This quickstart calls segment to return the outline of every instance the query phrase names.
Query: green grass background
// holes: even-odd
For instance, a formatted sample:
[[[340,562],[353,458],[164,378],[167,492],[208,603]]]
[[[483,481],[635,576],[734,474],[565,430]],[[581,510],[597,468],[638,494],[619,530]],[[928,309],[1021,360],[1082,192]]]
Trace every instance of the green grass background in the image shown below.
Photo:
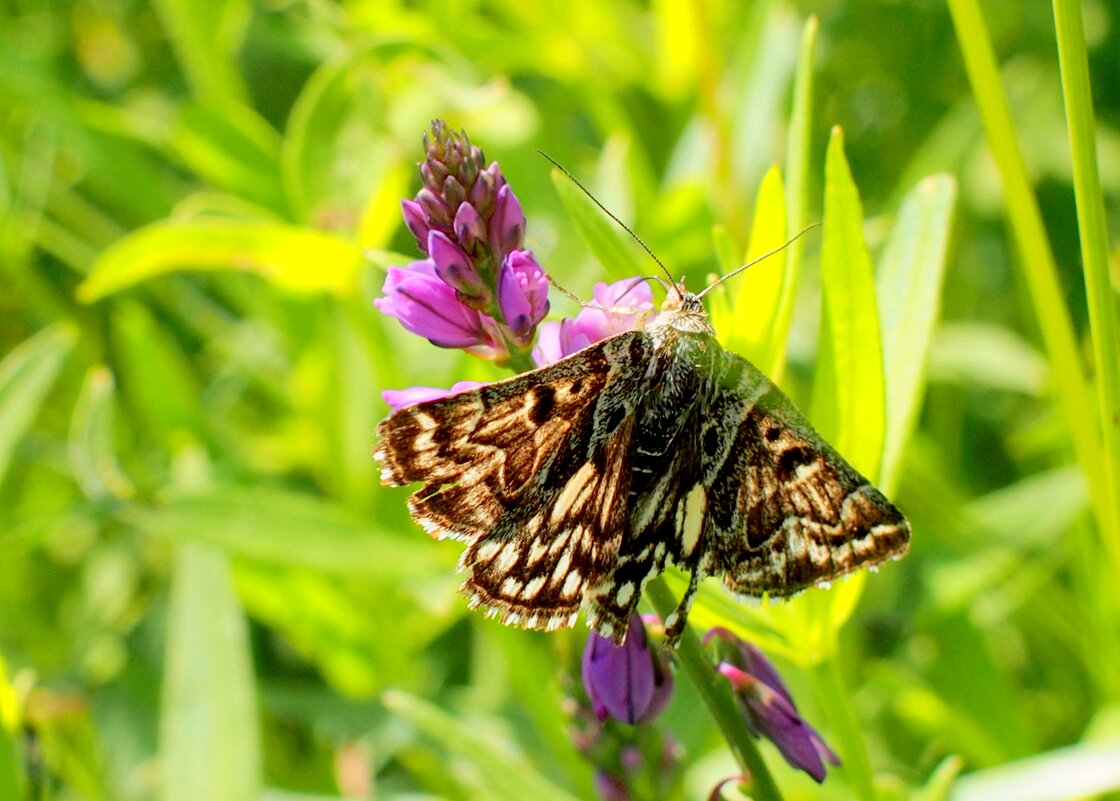
[[[528,214],[528,242],[546,269],[583,298],[594,282],[648,272],[651,265],[532,150],[540,147],[568,166],[695,288],[815,220],[824,226],[712,295],[712,315],[725,343],[773,375],[844,454],[888,490],[914,523],[913,553],[903,561],[778,607],[751,608],[707,585],[693,622],[730,626],[777,657],[804,711],[845,759],[821,788],[762,749],[785,799],[1053,801],[1120,792],[1120,334],[1116,331],[1117,261],[1108,227],[1120,192],[1120,11],[1114,2],[930,0],[842,2],[416,0],[147,2],[9,0],[0,7],[0,797],[140,801],[592,798],[591,769],[567,742],[565,710],[585,632],[521,633],[472,615],[455,592],[457,545],[431,542],[406,514],[403,491],[382,489],[369,453],[384,388],[501,377],[492,365],[428,346],[372,310],[385,268],[417,257],[396,205],[418,187],[419,135],[434,116],[464,128],[506,172]],[[654,797],[696,799],[738,768],[685,680],[660,725],[684,746],[683,779]],[[556,295],[556,315],[577,309]]]

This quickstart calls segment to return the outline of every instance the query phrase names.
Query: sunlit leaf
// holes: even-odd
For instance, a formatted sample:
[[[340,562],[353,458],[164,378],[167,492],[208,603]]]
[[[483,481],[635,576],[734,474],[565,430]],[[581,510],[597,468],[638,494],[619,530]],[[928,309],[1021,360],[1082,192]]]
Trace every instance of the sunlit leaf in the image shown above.
[[[842,132],[836,127],[829,144],[825,170],[825,208],[821,268],[823,307],[821,334],[824,376],[815,384],[811,418],[818,429],[859,471],[875,480],[879,472],[884,438],[885,414],[883,363],[873,272],[862,234],[863,215],[859,196],[844,154]]]
[[[158,276],[182,270],[232,270],[256,273],[282,289],[298,292],[345,292],[353,289],[361,262],[360,250],[353,244],[321,231],[287,225],[213,220],[205,221],[156,223],[131,233],[104,252],[77,291],[79,300],[90,303]]]

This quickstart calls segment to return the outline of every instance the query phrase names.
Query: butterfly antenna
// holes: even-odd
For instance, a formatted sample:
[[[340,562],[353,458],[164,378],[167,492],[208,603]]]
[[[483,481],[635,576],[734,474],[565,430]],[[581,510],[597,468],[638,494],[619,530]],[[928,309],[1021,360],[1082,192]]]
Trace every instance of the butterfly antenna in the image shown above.
[[[716,281],[698,293],[698,297],[702,297],[721,284],[744,271],[750,267],[780,252],[790,245],[813,228],[820,226],[820,223],[815,222],[808,225],[793,236],[788,240],[779,246],[753,259],[747,263],[718,278]]]
[[[637,234],[598,200],[579,180],[562,165],[548,154],[537,148],[536,152],[547,160],[571,181],[604,213],[627,233],[633,239],[638,243],[659,267],[669,279],[667,286],[671,287],[680,296],[680,292],[671,274],[662,262]]]

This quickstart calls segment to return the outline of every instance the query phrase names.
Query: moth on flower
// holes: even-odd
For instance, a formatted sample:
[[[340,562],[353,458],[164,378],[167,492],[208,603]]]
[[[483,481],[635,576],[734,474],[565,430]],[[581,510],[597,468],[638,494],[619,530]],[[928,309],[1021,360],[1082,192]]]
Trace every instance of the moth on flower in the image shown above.
[[[466,542],[460,562],[468,602],[512,625],[547,630],[574,625],[581,608],[594,631],[620,643],[647,581],[672,563],[691,574],[687,591],[665,625],[668,639],[679,637],[701,578],[717,575],[734,594],[784,597],[906,553],[910,530],[902,514],[819,435],[781,391],[745,359],[720,347],[699,295],[673,282],[658,315],[631,314],[620,331],[603,303],[543,332],[535,355],[538,364],[560,354],[564,358],[509,379],[396,408],[378,427],[382,482],[392,486],[423,484],[408,500],[412,516],[434,536]],[[540,292],[519,276],[516,300],[500,306],[501,284],[497,282],[468,346],[512,354],[526,347],[547,306]],[[391,294],[383,303],[409,327],[407,302]],[[441,307],[441,322],[458,332],[463,316]],[[408,224],[420,241],[424,221],[410,219]],[[465,305],[477,297],[456,290]],[[445,218],[457,213],[436,205]]]

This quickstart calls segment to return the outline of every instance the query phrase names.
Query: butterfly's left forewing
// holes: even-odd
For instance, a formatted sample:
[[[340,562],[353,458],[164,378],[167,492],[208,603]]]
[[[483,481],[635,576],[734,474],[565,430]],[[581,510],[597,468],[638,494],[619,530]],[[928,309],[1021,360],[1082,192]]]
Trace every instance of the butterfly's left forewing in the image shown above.
[[[434,535],[468,541],[460,565],[469,575],[461,588],[475,606],[484,606],[509,622],[532,628],[552,628],[573,623],[586,589],[613,565],[626,524],[630,450],[634,407],[641,399],[651,344],[643,331],[629,331],[593,345],[553,365],[471,391],[398,410],[379,426],[383,481],[396,486],[421,481],[425,485],[408,500],[414,517]]]

